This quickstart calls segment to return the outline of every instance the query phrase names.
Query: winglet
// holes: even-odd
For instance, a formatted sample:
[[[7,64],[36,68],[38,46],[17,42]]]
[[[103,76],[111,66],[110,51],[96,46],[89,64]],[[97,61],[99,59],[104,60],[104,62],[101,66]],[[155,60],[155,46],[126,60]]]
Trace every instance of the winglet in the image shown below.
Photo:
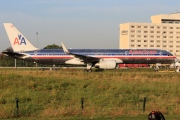
[[[70,54],[70,53],[66,47],[63,43],[62,41],[61,43],[61,47],[62,45],[63,50],[65,53]]]

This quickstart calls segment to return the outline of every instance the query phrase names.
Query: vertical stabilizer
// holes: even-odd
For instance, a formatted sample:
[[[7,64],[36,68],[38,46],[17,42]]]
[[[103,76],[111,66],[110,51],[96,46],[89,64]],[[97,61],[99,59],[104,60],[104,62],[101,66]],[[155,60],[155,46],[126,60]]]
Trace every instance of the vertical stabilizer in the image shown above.
[[[4,23],[4,26],[6,31],[11,45],[14,52],[18,52],[29,51],[38,50],[38,48],[34,47],[24,35],[11,23]]]

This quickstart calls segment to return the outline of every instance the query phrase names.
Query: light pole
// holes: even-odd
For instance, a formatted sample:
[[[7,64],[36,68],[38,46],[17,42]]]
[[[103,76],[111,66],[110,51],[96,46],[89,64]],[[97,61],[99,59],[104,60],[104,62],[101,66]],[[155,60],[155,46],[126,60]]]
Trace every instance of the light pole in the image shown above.
[[[0,67],[2,67],[1,62],[2,58],[1,60],[2,56],[2,53],[0,53]]]
[[[38,46],[38,32],[36,32],[37,38],[37,48]],[[37,61],[36,63],[36,67],[38,67]]]
[[[15,58],[15,67],[16,69],[17,67],[17,63],[16,62],[17,62]]]
[[[37,38],[37,48],[38,46],[38,32],[36,32]]]

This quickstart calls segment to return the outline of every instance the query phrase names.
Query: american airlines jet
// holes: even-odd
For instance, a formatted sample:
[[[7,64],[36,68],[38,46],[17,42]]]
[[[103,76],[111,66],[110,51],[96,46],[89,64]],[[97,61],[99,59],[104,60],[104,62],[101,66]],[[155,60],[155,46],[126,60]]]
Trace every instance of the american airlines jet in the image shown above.
[[[10,41],[13,51],[3,51],[3,53],[14,58],[30,61],[36,62],[37,63],[57,65],[61,64],[84,65],[87,66],[87,71],[91,72],[93,66],[98,68],[105,69],[115,69],[118,64],[126,63],[125,64],[129,63],[134,64],[157,64],[155,63],[168,64],[175,63],[176,59],[176,57],[169,52],[164,50],[152,49],[67,49],[63,43],[61,43],[63,49],[41,49],[34,47],[26,37],[11,23],[4,23],[4,26]]]

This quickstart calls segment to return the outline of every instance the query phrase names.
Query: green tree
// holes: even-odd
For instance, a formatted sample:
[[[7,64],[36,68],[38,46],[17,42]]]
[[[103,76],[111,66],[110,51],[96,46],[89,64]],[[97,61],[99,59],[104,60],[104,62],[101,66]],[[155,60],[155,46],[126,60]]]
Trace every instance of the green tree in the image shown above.
[[[43,48],[46,49],[62,49],[62,47],[55,44],[51,44],[53,45],[48,45],[45,47]]]

